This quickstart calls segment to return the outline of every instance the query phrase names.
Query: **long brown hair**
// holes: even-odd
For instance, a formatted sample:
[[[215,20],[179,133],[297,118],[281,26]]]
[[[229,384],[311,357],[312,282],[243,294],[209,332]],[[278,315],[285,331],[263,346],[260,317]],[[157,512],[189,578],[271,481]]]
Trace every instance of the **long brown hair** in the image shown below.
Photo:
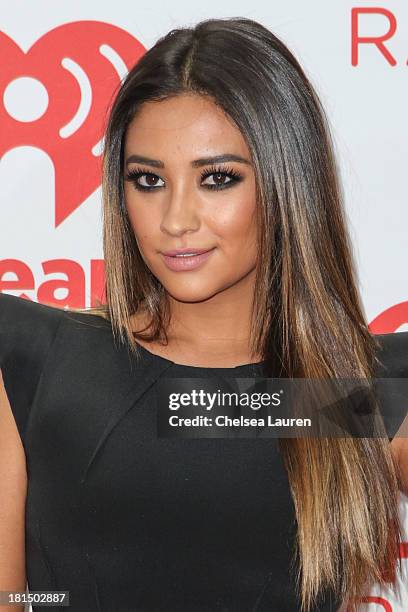
[[[138,356],[137,338],[165,341],[170,310],[164,289],[142,260],[126,211],[123,186],[123,148],[127,128],[143,102],[163,100],[186,92],[209,97],[233,119],[249,145],[256,176],[259,250],[250,342],[251,350],[268,361],[270,375],[301,378],[374,378],[379,342],[369,333],[357,287],[355,266],[346,224],[342,192],[329,123],[317,94],[295,57],[273,33],[257,22],[245,18],[207,19],[190,28],[173,29],[144,54],[122,83],[109,111],[103,158],[104,241],[106,305],[89,311],[110,319],[114,336],[124,340]],[[398,475],[387,438],[350,438],[280,438],[279,444],[290,482],[297,518],[297,549],[302,610],[309,610],[320,590],[329,586],[354,610],[354,603],[370,583],[395,580],[401,530],[398,508]],[[130,317],[141,308],[151,317],[148,332],[134,333]]]

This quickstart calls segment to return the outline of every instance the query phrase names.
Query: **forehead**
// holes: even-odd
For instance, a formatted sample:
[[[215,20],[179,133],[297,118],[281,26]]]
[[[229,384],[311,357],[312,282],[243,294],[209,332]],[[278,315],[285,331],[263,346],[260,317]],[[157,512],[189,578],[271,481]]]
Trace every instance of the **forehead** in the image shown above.
[[[249,153],[245,140],[240,131],[231,118],[209,98],[195,94],[183,94],[158,102],[148,102],[144,103],[128,127],[125,142],[125,149],[127,153],[134,151],[144,154],[150,152],[154,155],[160,147],[164,157],[166,150],[173,152],[176,148],[179,155],[185,152],[187,156],[194,152],[222,152],[227,149],[231,152]]]

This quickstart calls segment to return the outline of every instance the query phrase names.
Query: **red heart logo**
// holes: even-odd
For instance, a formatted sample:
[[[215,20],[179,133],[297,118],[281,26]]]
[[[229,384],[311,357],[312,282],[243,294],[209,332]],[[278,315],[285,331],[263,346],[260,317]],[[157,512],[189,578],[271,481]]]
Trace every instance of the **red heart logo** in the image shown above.
[[[95,21],[78,21],[60,26],[44,34],[26,53],[6,34],[0,31],[0,53],[2,60],[0,75],[1,104],[0,109],[0,157],[9,150],[18,146],[31,146],[40,148],[48,154],[55,168],[55,227],[57,227],[90,196],[101,184],[101,151],[99,145],[104,133],[108,109],[113,100],[114,94],[121,81],[120,68],[125,74],[145,52],[143,45],[125,30],[107,23]],[[6,103],[8,88],[21,77],[29,77],[38,81],[48,94],[48,104],[41,116],[31,121],[21,120],[11,115]],[[27,108],[31,103],[27,100]]]

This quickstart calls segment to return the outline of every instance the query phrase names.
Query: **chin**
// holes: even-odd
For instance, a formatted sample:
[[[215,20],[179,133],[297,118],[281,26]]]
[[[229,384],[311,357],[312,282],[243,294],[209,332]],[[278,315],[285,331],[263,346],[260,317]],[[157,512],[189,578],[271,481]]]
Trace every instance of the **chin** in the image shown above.
[[[181,283],[162,283],[165,289],[170,296],[177,301],[189,303],[202,302],[210,299],[222,289],[219,289],[207,287],[201,282],[192,283],[189,287],[186,282],[184,287]]]

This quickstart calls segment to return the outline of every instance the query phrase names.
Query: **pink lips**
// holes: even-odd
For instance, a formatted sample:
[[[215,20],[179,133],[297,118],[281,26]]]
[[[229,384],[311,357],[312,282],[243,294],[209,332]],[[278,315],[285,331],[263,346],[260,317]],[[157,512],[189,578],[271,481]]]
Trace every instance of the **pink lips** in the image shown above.
[[[174,271],[186,271],[195,269],[207,260],[211,255],[214,250],[214,248],[207,251],[196,255],[186,256],[180,256],[180,257],[165,255],[163,253],[163,259],[165,263],[168,268]]]

